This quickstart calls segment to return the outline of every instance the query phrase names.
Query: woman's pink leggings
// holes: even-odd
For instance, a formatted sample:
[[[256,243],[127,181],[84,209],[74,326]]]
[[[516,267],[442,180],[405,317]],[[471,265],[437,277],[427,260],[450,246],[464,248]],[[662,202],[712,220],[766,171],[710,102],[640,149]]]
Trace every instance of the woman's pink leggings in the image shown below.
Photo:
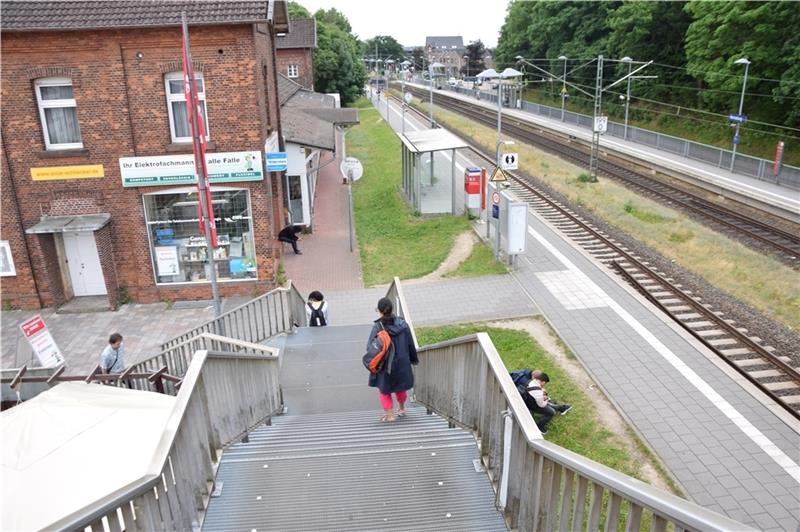
[[[392,409],[393,403],[391,394],[384,394],[379,392],[379,398],[383,409],[388,410]],[[401,391],[395,393],[398,403],[405,403],[407,396],[406,391]]]

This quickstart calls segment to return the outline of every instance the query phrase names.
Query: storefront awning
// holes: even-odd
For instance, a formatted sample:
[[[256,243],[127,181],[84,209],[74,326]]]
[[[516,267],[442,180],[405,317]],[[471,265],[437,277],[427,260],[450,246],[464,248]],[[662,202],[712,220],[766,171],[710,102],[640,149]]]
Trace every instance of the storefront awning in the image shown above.
[[[443,150],[459,149],[470,147],[467,143],[455,135],[444,129],[432,129],[405,133],[405,136],[401,136],[401,139],[409,151],[413,153],[422,153]]]
[[[45,216],[41,218],[40,222],[25,230],[26,234],[40,234],[70,232],[89,231],[95,231],[100,229],[109,223],[111,215],[107,213],[101,213],[97,214],[69,216]]]

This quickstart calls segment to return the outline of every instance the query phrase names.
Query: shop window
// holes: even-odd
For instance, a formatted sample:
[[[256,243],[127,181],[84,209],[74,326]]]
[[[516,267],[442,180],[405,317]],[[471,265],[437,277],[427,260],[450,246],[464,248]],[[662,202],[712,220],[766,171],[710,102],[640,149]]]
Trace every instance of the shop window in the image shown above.
[[[78,149],[83,148],[80,132],[72,84],[71,80],[67,78],[44,78],[35,81],[35,89],[46,149],[50,150],[71,149]]]
[[[197,192],[187,191],[148,194],[143,196],[153,264],[158,284],[173,283],[210,282],[209,252],[204,235],[200,232],[198,216]],[[212,202],[217,228],[219,247],[212,251],[216,264],[218,280],[256,279],[257,275],[249,191],[244,189],[234,190],[212,190]]]
[[[9,241],[0,241],[0,277],[12,276],[16,276],[16,273],[10,248]]]
[[[186,101],[184,90],[183,75],[180,71],[165,75],[165,82],[172,143],[187,143],[192,141],[190,125],[188,119]],[[195,72],[195,76],[203,121],[205,126],[206,138],[209,139],[209,124],[207,119],[205,89],[203,74]]]
[[[288,77],[291,78],[295,78],[299,77],[299,68],[297,64],[290,64],[288,67]]]

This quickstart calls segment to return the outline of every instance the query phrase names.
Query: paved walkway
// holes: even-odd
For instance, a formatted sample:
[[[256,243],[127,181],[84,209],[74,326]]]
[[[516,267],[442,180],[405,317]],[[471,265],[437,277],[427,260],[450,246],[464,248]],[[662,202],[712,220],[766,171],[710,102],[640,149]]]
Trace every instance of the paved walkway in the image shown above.
[[[317,183],[313,217],[313,234],[304,235],[300,245],[303,255],[294,255],[286,245],[287,252],[283,257],[286,273],[304,296],[314,290],[320,290],[326,295],[329,290],[357,289],[362,287],[359,253],[357,243],[354,237],[352,253],[350,249],[348,186],[342,184],[342,178],[339,167],[344,152],[342,134],[337,131],[336,140],[336,157],[329,153],[321,157],[320,164],[321,168]]]

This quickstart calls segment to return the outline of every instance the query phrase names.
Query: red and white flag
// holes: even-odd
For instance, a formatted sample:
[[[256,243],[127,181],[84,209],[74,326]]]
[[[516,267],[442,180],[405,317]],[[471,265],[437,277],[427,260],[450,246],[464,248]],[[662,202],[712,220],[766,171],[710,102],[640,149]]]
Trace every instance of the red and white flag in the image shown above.
[[[201,187],[200,178],[204,181],[212,247],[218,248],[217,233],[213,209],[212,198],[206,163],[206,135],[201,103],[198,97],[197,83],[191,58],[189,44],[188,25],[184,22],[183,26],[182,53],[184,89],[190,133],[193,140],[192,144],[195,163],[195,172],[197,179],[198,205],[200,234],[205,236],[205,219],[200,201]],[[195,135],[194,126],[196,118],[197,132],[199,139],[199,148],[194,141]]]

